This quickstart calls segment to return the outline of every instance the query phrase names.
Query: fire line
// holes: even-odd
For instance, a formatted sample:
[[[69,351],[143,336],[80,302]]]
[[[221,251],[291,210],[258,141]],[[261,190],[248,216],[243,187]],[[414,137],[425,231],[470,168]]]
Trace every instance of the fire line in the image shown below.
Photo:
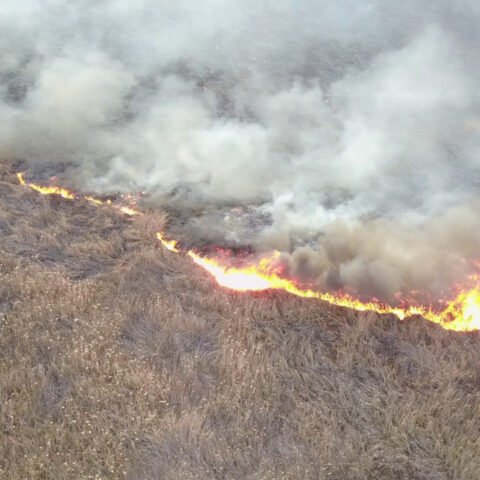
[[[187,255],[197,265],[213,276],[218,285],[227,289],[242,292],[274,290],[282,290],[294,295],[305,298],[315,298],[337,306],[350,308],[359,311],[369,311],[381,314],[394,314],[401,320],[414,316],[420,316],[429,321],[435,323],[448,330],[460,332],[470,332],[480,330],[480,284],[477,277],[470,279],[471,287],[459,292],[456,297],[448,302],[443,310],[435,311],[429,307],[412,305],[403,307],[394,307],[375,301],[363,302],[345,294],[326,293],[303,288],[293,281],[281,275],[276,266],[280,253],[276,251],[245,266],[235,267],[223,264],[220,259],[203,256],[193,250],[182,250],[176,240],[167,239],[162,231],[156,233],[157,238],[165,248],[174,253]],[[130,205],[117,204],[109,200],[105,200],[95,197],[77,194],[65,188],[57,186],[45,186],[26,181],[23,173],[16,173],[19,183],[43,195],[55,195],[67,200],[83,199],[94,205],[111,207],[128,216],[142,215],[141,211]]]

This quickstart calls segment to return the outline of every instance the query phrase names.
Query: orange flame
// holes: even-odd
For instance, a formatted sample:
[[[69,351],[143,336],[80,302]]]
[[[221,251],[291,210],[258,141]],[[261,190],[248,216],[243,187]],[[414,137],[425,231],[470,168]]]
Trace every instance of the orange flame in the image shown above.
[[[27,185],[34,190],[44,195],[58,195],[65,199],[72,199],[76,198],[75,194],[64,188],[55,186],[43,186],[33,183],[28,183],[25,181],[23,173],[17,173],[17,177],[22,185]]]
[[[108,200],[104,201],[100,199],[90,196],[85,196],[84,199],[94,204],[99,206],[102,205],[111,205],[111,200]]]
[[[325,293],[303,288],[290,279],[283,277],[278,269],[277,263],[280,253],[275,252],[258,260],[256,263],[240,267],[234,267],[223,264],[220,260],[201,256],[192,249],[185,252],[192,260],[196,264],[211,274],[219,285],[228,289],[241,292],[273,290],[282,290],[294,295],[305,298],[315,298],[337,306],[345,307],[360,311],[369,311],[381,314],[394,314],[401,320],[414,316],[420,316],[448,330],[467,332],[480,330],[480,283],[478,278],[473,279],[475,284],[473,288],[462,291],[440,311],[435,311],[430,308],[422,306],[393,307],[376,301],[363,302],[345,294]],[[17,177],[21,185],[27,186],[44,195],[59,195],[63,198],[70,200],[82,198],[93,204],[110,206],[127,215],[142,215],[140,211],[130,206],[112,204],[112,200],[104,200],[89,196],[79,197],[65,188],[53,186],[48,187],[25,181],[24,173],[17,173]],[[157,238],[165,248],[174,253],[182,253],[177,241],[167,239],[161,231],[156,233]]]
[[[194,251],[189,251],[188,254],[196,264],[208,271],[215,279],[218,284],[226,288],[242,292],[251,291],[259,291],[271,289],[280,289],[287,290],[288,286],[288,281],[279,277],[275,274],[268,274],[267,269],[272,260],[278,256],[278,252],[274,252],[271,257],[266,257],[260,260],[259,265],[251,265],[243,268],[229,267],[223,266],[215,260],[199,256]]]
[[[142,213],[132,207],[126,206],[115,206],[115,205],[112,207],[116,208],[126,215],[131,216],[139,215]]]
[[[65,188],[56,186],[44,186],[31,182],[27,182],[25,179],[24,173],[20,172],[16,174],[16,175],[21,185],[26,186],[43,195],[55,195],[60,196],[65,199],[72,200],[82,198],[93,204],[98,206],[102,205],[106,205],[116,209],[129,216],[139,215],[142,213],[130,205],[125,205],[113,204],[111,200],[104,200],[88,195],[84,196],[80,196]]]
[[[240,267],[232,267],[224,266],[215,259],[202,257],[190,250],[188,254],[196,264],[208,271],[215,279],[218,284],[226,288],[242,292],[273,289],[282,290],[299,297],[320,299],[336,306],[347,307],[359,311],[370,311],[382,314],[393,314],[402,320],[408,317],[420,316],[449,330],[466,332],[480,330],[480,289],[478,285],[470,290],[460,292],[457,297],[448,304],[444,310],[436,312],[429,308],[421,306],[394,307],[374,301],[368,302],[363,302],[344,294],[324,293],[299,287],[295,282],[276,273],[274,262],[279,256],[278,252],[259,260],[257,264]]]
[[[180,253],[180,251],[177,246],[178,242],[175,240],[166,240],[162,232],[157,232],[156,237],[157,235],[157,239],[161,242],[164,247],[172,252],[176,253]]]

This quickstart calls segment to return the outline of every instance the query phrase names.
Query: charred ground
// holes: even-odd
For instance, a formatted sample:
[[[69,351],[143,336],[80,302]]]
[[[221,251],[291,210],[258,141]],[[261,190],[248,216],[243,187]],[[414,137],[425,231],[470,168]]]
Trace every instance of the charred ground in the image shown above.
[[[52,479],[103,478],[152,479],[356,479],[477,480],[480,469],[480,340],[478,334],[454,334],[419,319],[401,322],[393,318],[357,313],[282,294],[234,294],[221,290],[186,258],[169,253],[155,242],[155,233],[166,219],[155,212],[131,220],[110,209],[38,195],[17,185],[12,167],[0,165],[0,471],[3,479],[39,478]]]

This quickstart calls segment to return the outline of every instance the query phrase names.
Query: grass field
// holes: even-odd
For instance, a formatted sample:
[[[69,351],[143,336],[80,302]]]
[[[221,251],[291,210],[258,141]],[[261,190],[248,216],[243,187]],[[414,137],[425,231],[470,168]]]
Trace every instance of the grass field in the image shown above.
[[[42,196],[18,185],[12,168],[4,163],[0,169],[0,479],[193,479],[478,480],[480,476],[480,335],[456,334],[419,319],[401,322],[394,318],[359,313],[279,293],[235,294],[219,289],[206,274],[195,267],[189,259],[164,250],[154,238],[166,219],[161,214],[149,213],[140,218],[127,218],[109,208]]]

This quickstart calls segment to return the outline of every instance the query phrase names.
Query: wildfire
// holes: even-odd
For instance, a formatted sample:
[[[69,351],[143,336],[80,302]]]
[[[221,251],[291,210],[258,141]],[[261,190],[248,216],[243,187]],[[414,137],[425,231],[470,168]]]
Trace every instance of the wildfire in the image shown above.
[[[279,277],[274,274],[267,274],[266,270],[271,261],[278,256],[276,252],[270,257],[263,258],[257,265],[251,265],[245,268],[225,267],[213,259],[202,257],[190,250],[187,254],[197,264],[209,272],[216,280],[219,285],[226,288],[243,292],[250,291],[259,291],[271,289],[282,289],[286,290],[288,286],[288,281]]]
[[[103,200],[90,196],[85,196],[84,199],[96,205],[111,205],[111,200],[101,201]]]
[[[116,209],[129,216],[139,215],[141,212],[129,205],[115,204],[110,200],[104,200],[88,195],[83,196],[75,194],[75,193],[65,188],[56,186],[45,186],[35,183],[26,181],[25,178],[24,173],[20,172],[16,174],[16,175],[21,185],[26,186],[43,195],[56,195],[68,200],[83,199],[97,206],[106,205]]]
[[[164,247],[172,252],[176,253],[180,253],[180,251],[177,246],[178,245],[177,241],[173,240],[166,240],[162,232],[157,232],[157,239],[161,242]]]
[[[70,200],[75,199],[75,194],[64,188],[55,186],[43,186],[33,183],[28,183],[28,186],[34,190],[44,195],[58,195],[65,199],[69,199]],[[17,173],[17,177],[19,181],[22,185],[27,185],[26,181],[25,181],[23,173]]]
[[[230,267],[223,265],[215,259],[202,257],[190,250],[188,254],[196,264],[208,271],[215,279],[218,284],[226,288],[242,292],[274,289],[283,290],[294,295],[305,298],[315,298],[337,306],[346,307],[359,311],[370,311],[382,314],[394,314],[401,320],[414,316],[420,316],[443,327],[448,330],[459,331],[473,331],[480,330],[480,286],[478,285],[469,290],[460,292],[454,300],[448,303],[444,310],[436,312],[429,308],[421,306],[394,307],[378,302],[362,302],[345,294],[324,293],[308,289],[303,289],[292,280],[286,278],[277,273],[275,263],[279,255],[277,251],[269,257],[264,257],[254,264],[243,267]]]
[[[162,231],[156,233],[157,238],[165,248],[174,253],[184,253],[190,257],[193,262],[211,274],[219,285],[225,288],[241,292],[273,290],[282,290],[294,295],[305,298],[315,298],[337,306],[346,307],[359,311],[370,311],[382,314],[394,314],[401,320],[414,316],[420,316],[449,330],[466,332],[480,330],[480,282],[478,278],[472,279],[473,287],[460,291],[454,299],[448,302],[443,310],[435,311],[428,307],[412,305],[403,307],[394,307],[375,301],[363,302],[345,294],[325,293],[303,288],[293,280],[283,276],[278,261],[280,253],[274,252],[247,265],[241,266],[226,265],[222,260],[203,256],[193,250],[181,251],[177,241],[167,239]],[[44,186],[25,181],[23,173],[17,173],[17,177],[20,183],[44,195],[58,195],[65,199],[71,200],[83,198],[93,204],[110,206],[129,216],[142,214],[136,208],[126,205],[118,205],[109,200],[104,200],[89,196],[79,196],[64,188],[55,186]]]

